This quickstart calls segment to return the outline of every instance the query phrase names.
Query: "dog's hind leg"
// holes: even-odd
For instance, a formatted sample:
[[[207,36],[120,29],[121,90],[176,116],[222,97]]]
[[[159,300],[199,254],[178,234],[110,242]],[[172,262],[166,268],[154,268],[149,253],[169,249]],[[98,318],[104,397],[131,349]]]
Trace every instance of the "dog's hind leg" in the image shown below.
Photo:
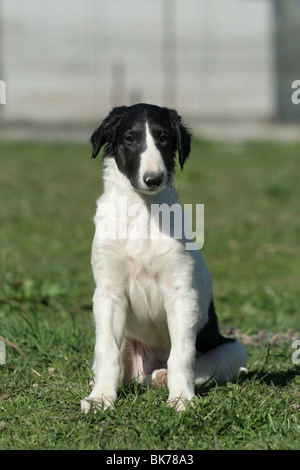
[[[202,383],[213,379],[219,382],[223,382],[234,379],[238,375],[241,368],[245,369],[247,360],[247,353],[245,347],[236,340],[223,337],[220,333],[218,325],[218,321],[214,306],[213,300],[211,300],[208,315],[208,321],[198,334],[196,340],[196,352],[197,350],[195,365],[195,383]]]
[[[195,361],[195,383],[197,384],[215,380],[218,382],[224,382],[235,379],[241,372],[247,372],[246,366],[247,358],[247,353],[245,347],[240,342],[236,341],[226,342],[216,347],[197,357]]]
[[[125,338],[122,345],[121,352],[121,357],[122,373],[121,377],[123,382],[126,383],[133,381],[143,382],[158,389],[162,383],[167,384],[166,376],[167,372],[166,367],[167,363],[163,353],[161,354],[152,348],[141,343],[140,341],[129,338]]]
[[[122,370],[121,375],[121,379],[123,383],[128,383],[134,381],[143,382],[144,378],[143,361],[140,349],[141,349],[141,344],[140,342],[130,338],[124,338],[122,345],[121,352],[121,366]]]

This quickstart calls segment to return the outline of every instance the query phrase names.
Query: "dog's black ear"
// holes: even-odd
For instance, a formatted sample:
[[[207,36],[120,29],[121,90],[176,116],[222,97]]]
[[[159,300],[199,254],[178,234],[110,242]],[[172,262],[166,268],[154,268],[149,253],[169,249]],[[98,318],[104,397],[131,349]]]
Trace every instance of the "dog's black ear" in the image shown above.
[[[183,169],[184,164],[190,153],[191,145],[191,141],[192,135],[188,129],[183,123],[181,118],[175,110],[169,109],[169,115],[172,128],[176,138],[177,143],[177,147],[176,149],[178,152],[181,169]]]
[[[127,106],[115,107],[103,121],[99,127],[95,130],[91,137],[92,149],[92,158],[96,158],[102,147],[106,143],[108,152],[113,151],[113,147],[115,139],[115,135],[117,127],[121,119],[126,113]]]

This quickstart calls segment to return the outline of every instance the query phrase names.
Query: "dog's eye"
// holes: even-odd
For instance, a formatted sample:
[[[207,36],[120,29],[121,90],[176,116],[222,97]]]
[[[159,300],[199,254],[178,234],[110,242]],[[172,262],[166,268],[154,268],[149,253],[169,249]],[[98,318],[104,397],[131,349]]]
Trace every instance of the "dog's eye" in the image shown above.
[[[159,138],[160,142],[163,143],[167,141],[168,140],[168,136],[164,134],[161,134]]]
[[[135,143],[135,139],[134,136],[130,135],[128,136],[127,136],[125,140],[126,140],[126,142],[131,144]]]

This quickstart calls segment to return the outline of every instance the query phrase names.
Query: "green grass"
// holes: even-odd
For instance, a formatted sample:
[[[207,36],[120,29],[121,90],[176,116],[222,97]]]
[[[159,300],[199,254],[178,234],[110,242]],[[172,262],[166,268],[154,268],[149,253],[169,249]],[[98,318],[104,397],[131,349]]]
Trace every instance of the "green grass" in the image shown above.
[[[90,264],[90,248],[94,230],[93,221],[95,202],[102,189],[100,160],[90,160],[90,148],[86,145],[60,145],[0,143],[0,335],[14,344],[6,346],[6,365],[0,365],[0,449],[160,449],[164,450],[219,449],[300,449],[300,386],[299,366],[293,365],[291,341],[282,342],[277,346],[262,343],[259,347],[248,346],[250,374],[243,380],[221,386],[214,385],[198,387],[195,405],[184,412],[177,413],[167,407],[167,391],[121,386],[115,409],[95,414],[81,415],[80,400],[87,395],[94,344],[94,335],[91,302],[94,287]],[[247,335],[253,335],[262,330],[274,333],[285,332],[289,329],[299,331],[300,269],[299,259],[300,221],[299,204],[300,144],[256,143],[234,145],[195,141],[191,157],[182,173],[178,172],[177,183],[182,203],[205,203],[205,241],[202,252],[213,275],[215,301],[222,329],[237,327]]]

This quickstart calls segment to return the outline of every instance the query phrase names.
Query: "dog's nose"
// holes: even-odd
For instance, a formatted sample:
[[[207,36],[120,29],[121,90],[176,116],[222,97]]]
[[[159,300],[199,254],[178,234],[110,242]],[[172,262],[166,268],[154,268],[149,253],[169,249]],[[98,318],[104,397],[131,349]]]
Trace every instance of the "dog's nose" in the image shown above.
[[[143,178],[146,185],[150,188],[155,188],[159,187],[163,180],[163,173],[151,172],[147,172],[146,174],[145,172],[144,178]]]

